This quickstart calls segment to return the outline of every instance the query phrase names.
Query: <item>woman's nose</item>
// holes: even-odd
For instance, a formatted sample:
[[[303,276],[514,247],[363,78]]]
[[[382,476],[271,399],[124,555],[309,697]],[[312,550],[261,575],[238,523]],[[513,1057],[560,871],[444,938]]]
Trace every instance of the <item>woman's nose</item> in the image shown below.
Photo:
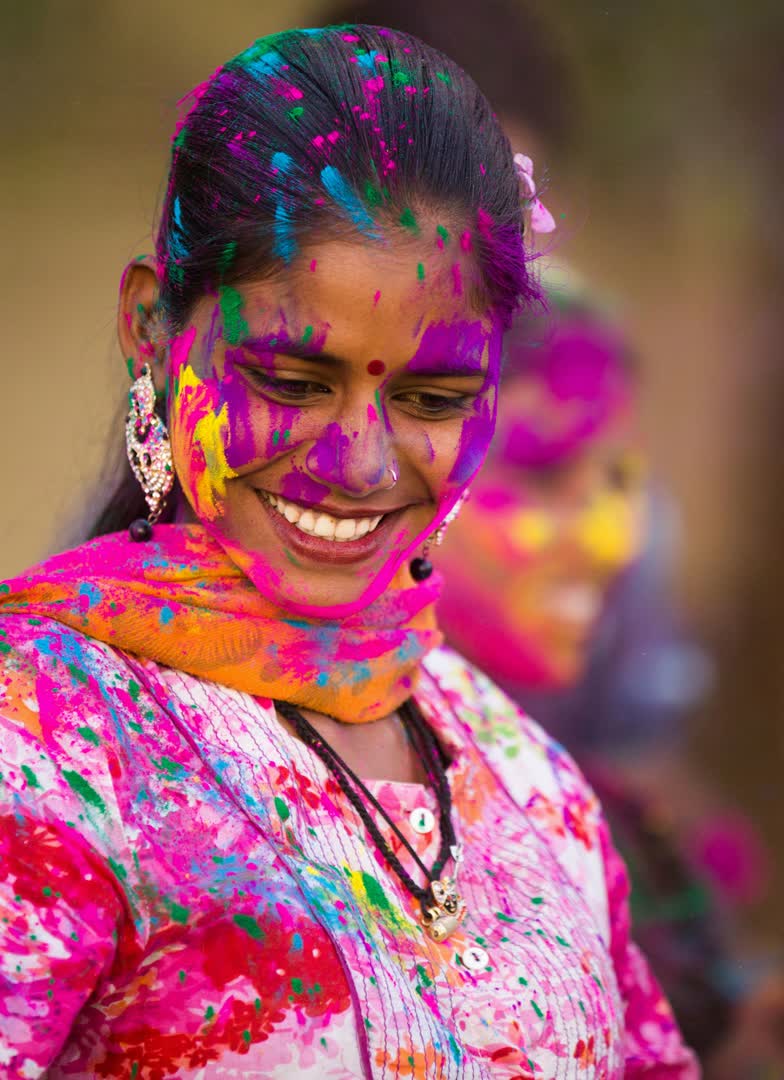
[[[307,453],[305,464],[307,470],[314,480],[334,486],[352,498],[363,498],[375,492],[390,490],[398,482],[399,466],[395,453],[391,434],[382,418],[369,415],[368,420],[358,427],[350,423],[331,422]]]

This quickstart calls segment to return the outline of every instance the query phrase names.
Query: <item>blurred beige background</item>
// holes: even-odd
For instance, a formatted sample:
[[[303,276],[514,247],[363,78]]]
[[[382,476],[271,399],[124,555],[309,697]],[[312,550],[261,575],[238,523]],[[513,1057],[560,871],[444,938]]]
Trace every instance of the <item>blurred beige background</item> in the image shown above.
[[[558,250],[616,298],[642,353],[646,427],[653,460],[679,502],[685,537],[677,584],[689,617],[717,652],[720,679],[697,734],[695,750],[733,798],[762,822],[773,851],[784,844],[781,786],[784,752],[782,513],[778,501],[778,433],[783,414],[778,340],[784,234],[779,198],[784,85],[777,59],[784,55],[784,16],[781,3],[597,3],[581,0],[538,2],[577,63],[587,119],[569,159],[549,162],[554,207],[565,214]],[[1,149],[4,353],[0,370],[2,494],[0,578],[75,539],[74,525],[84,511],[128,382],[114,338],[115,293],[122,266],[132,255],[149,250],[177,99],[229,56],[268,31],[319,22],[319,3],[265,0],[177,4],[169,0],[29,0],[0,10],[0,81],[4,136]],[[780,866],[769,902],[751,915],[754,924],[780,935],[778,910],[783,892]]]

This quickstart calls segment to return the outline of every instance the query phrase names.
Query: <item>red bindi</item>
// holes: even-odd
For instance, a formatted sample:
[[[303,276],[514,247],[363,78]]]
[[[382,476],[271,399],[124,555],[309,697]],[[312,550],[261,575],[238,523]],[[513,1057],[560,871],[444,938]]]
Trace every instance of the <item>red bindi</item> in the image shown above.
[[[372,375],[382,375],[385,371],[385,365],[380,359],[374,359],[367,366],[368,373]]]

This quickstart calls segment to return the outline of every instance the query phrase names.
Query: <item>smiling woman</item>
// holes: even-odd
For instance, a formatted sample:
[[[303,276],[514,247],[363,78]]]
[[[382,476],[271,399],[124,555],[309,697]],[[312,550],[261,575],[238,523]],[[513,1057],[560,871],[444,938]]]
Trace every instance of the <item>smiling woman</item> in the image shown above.
[[[441,645],[433,611],[440,587],[428,551],[459,509],[493,435],[503,332],[518,306],[539,303],[522,241],[523,216],[546,222],[527,157],[515,160],[487,102],[469,78],[445,57],[408,35],[363,25],[286,33],[256,42],[189,95],[177,130],[155,257],[134,260],[121,279],[118,338],[131,376],[127,468],[85,543],[0,586],[0,1061],[8,1077],[293,1077],[558,1078],[693,1077],[694,1067],[660,992],[628,937],[625,879],[594,797],[569,759],[480,674]]]

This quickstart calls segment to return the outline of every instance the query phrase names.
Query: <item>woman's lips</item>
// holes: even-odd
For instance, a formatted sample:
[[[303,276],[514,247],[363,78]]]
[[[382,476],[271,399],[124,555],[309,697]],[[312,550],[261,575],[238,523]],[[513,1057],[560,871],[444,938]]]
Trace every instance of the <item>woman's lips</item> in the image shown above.
[[[284,545],[301,557],[314,559],[321,562],[348,563],[361,562],[389,546],[392,534],[405,511],[405,507],[371,518],[365,514],[354,519],[342,518],[337,523],[350,521],[367,522],[354,532],[367,528],[363,535],[341,540],[305,532],[283,514],[272,502],[269,493],[259,491],[259,500],[270,520],[272,526]],[[318,510],[311,510],[298,504],[284,503],[284,505],[297,507],[303,514],[309,513],[316,522],[320,516],[333,517]],[[372,521],[376,526],[370,528]]]

